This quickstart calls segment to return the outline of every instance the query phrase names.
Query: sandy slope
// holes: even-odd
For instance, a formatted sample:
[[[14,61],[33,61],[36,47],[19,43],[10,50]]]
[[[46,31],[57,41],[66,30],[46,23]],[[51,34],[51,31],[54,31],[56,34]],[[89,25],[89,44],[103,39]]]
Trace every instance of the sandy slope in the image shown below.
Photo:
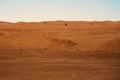
[[[94,51],[101,51],[120,52],[120,22],[112,22],[108,21],[104,22],[88,22],[78,21],[70,22],[58,21],[52,22],[52,21],[50,22],[33,22],[29,23],[25,22],[12,23],[4,22],[0,22],[0,49],[21,49],[19,48],[26,49],[56,49],[54,50],[63,49],[81,50]],[[67,26],[64,25],[67,24]]]
[[[82,22],[84,21],[78,22],[79,21],[72,22],[58,21],[52,22],[39,22],[38,23],[34,22],[28,23],[24,22],[12,23],[4,22],[0,22],[0,80],[120,80],[120,22],[112,22],[108,21],[104,22]]]

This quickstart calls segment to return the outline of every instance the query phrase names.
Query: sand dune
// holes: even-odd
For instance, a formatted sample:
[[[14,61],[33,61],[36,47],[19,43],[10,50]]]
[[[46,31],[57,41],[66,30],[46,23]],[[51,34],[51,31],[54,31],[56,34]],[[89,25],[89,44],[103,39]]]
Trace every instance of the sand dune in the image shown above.
[[[99,51],[118,51],[119,53],[120,49],[120,45],[119,47],[120,39],[120,22],[105,21],[103,22],[92,22],[76,21],[72,22],[64,21],[52,21],[50,22],[22,22],[12,23],[4,22],[0,22],[0,48],[3,49],[7,49],[5,48],[11,49],[28,48],[33,49],[37,48],[38,49],[45,49],[43,48],[52,49],[67,49],[71,48],[74,50],[80,50]],[[68,25],[65,25],[66,24]]]
[[[0,80],[119,80],[120,72],[120,21],[116,22],[108,21],[101,22],[93,21],[95,22],[76,21],[72,22],[68,21],[53,21],[45,22],[47,21],[43,22],[20,22],[14,23],[4,22],[0,22]]]

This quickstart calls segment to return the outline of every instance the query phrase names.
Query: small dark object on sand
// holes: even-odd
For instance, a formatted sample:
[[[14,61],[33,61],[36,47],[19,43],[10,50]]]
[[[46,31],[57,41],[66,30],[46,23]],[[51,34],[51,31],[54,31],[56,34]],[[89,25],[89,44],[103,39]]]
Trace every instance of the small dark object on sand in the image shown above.
[[[67,24],[64,25],[67,26]]]

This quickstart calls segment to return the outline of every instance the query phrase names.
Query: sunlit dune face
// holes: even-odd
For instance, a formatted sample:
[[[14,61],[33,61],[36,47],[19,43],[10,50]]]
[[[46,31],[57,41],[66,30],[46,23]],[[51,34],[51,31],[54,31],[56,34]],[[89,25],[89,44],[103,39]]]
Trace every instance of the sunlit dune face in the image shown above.
[[[47,22],[25,22],[13,23],[9,23],[1,22],[0,25],[1,26],[0,31],[0,40],[1,38],[0,44],[1,44],[0,48],[2,48],[2,49],[7,47],[8,48],[17,49],[21,48],[32,49],[36,48],[41,49],[47,48],[48,49],[56,49],[54,50],[61,49],[66,49],[79,50],[98,51],[115,51],[119,52],[120,50],[119,41],[120,31],[119,33],[120,28],[119,27],[120,23],[118,22],[107,21],[103,22],[92,22],[78,21],[74,22],[64,21],[55,21],[49,22],[45,21]],[[4,46],[4,47],[2,46],[3,44]]]

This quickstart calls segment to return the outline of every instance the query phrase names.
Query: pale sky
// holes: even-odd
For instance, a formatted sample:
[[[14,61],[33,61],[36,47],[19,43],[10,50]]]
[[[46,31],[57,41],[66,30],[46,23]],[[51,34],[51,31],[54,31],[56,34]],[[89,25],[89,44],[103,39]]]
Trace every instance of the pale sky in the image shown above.
[[[81,21],[79,20],[89,21],[100,20],[98,21],[107,20],[120,20],[120,0],[0,0],[0,21],[7,21],[11,22],[26,21],[30,22],[33,21],[43,21],[58,20],[77,21],[75,20]]]

